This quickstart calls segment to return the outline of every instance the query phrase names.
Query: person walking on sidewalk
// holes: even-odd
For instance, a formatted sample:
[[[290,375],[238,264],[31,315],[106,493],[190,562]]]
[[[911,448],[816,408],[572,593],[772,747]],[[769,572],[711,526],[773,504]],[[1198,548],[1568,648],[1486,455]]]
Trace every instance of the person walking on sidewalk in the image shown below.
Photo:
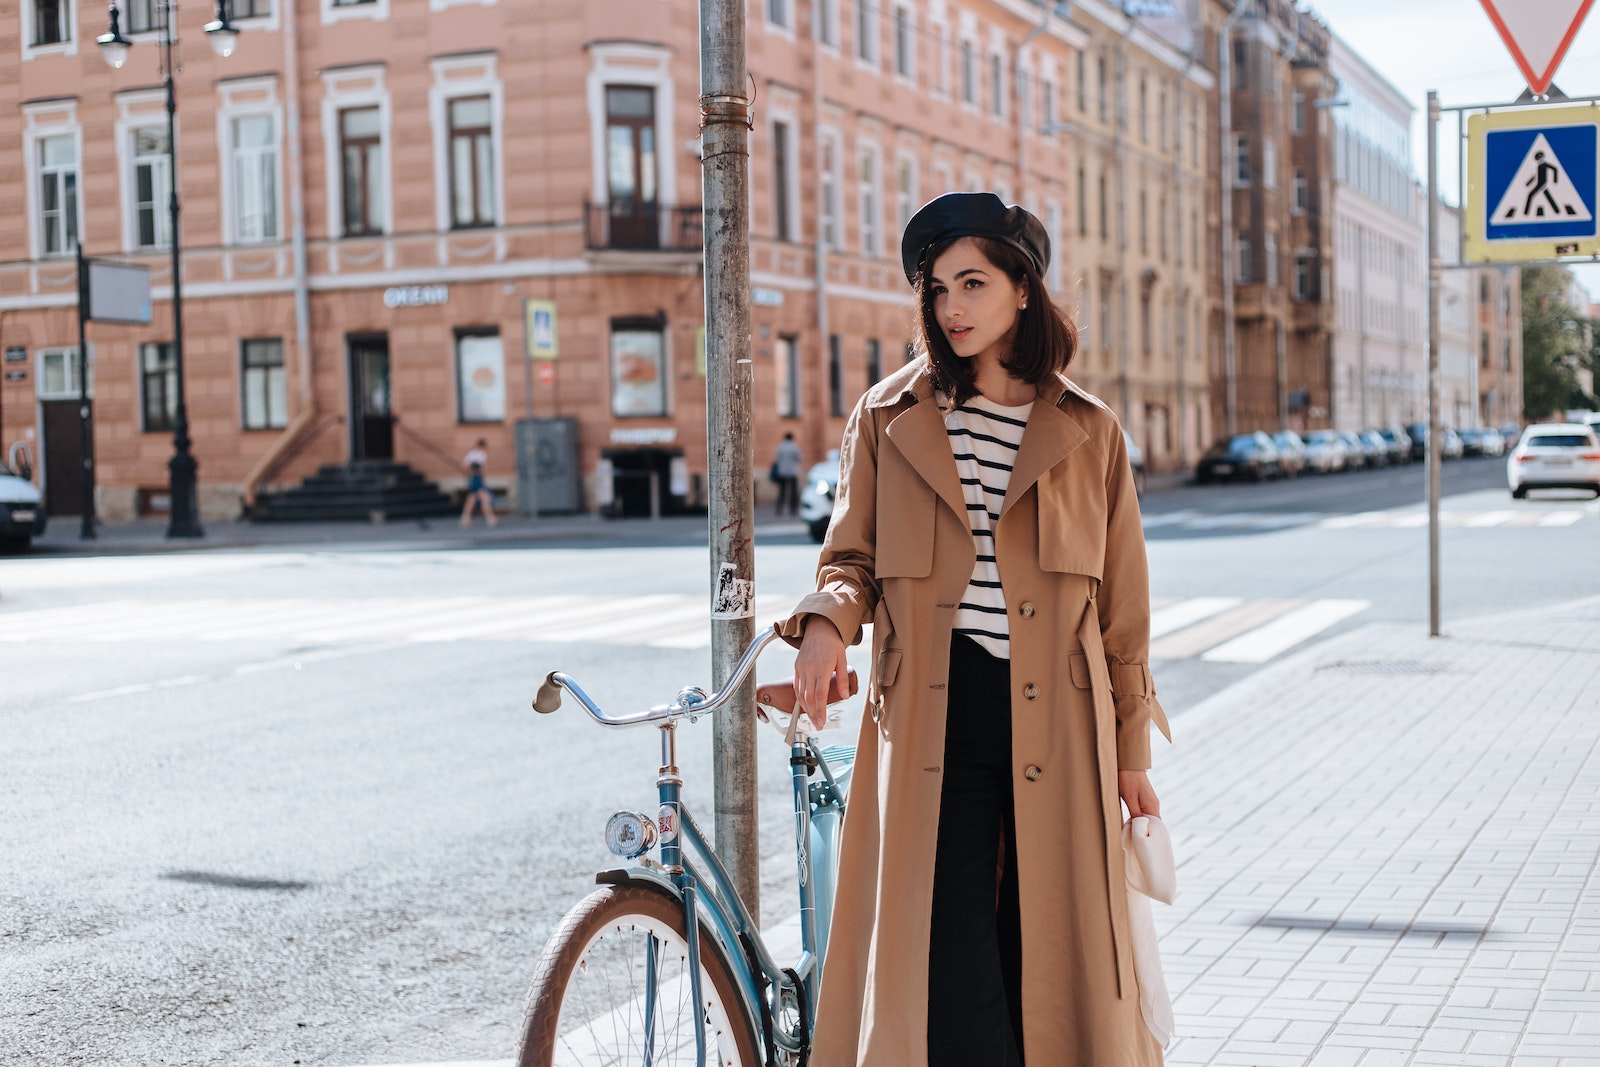
[[[1151,724],[1168,733],[1148,666],[1150,611],[1146,555],[1132,473],[1118,419],[1065,376],[1077,339],[1044,288],[1050,240],[1037,218],[989,193],[949,193],[926,204],[906,226],[901,260],[919,301],[915,360],[867,392],[847,421],[835,513],[820,558],[816,588],[779,627],[797,649],[794,677],[799,702],[820,725],[830,678],[847,670],[845,651],[872,622],[872,673],[860,733],[811,1063],[823,1067],[1154,1067],[1163,1056],[1139,1009],[1120,834],[1121,816],[1160,813],[1149,777]]]
[[[802,453],[791,432],[787,432],[777,447],[770,474],[779,489],[775,514],[780,515],[784,513],[786,500],[789,514],[798,514],[798,480],[803,464]]]
[[[469,474],[467,493],[460,520],[462,527],[470,527],[474,508],[480,508],[490,529],[495,527],[498,521],[493,509],[492,494],[484,479],[484,473],[487,462],[487,441],[481,437],[463,459],[463,466]]]

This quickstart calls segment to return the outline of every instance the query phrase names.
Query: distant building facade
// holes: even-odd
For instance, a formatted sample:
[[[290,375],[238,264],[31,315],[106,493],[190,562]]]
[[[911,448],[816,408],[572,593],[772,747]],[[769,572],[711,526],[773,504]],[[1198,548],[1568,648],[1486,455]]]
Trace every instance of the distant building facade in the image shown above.
[[[1441,384],[1440,420],[1444,425],[1453,427],[1498,426],[1521,421],[1521,381],[1522,349],[1520,271],[1514,267],[1460,267],[1461,214],[1458,208],[1440,206],[1440,251],[1444,270],[1441,285],[1440,322]]]

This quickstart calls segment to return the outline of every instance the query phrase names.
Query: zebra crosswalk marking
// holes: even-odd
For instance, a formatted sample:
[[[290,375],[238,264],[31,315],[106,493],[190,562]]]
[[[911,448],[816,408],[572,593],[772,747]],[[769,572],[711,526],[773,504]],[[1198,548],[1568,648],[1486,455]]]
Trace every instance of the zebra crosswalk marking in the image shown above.
[[[1305,603],[1297,599],[1266,599],[1246,602],[1216,614],[1198,623],[1170,633],[1151,642],[1150,655],[1151,659],[1186,659],[1191,658],[1218,644],[1265,625]]]
[[[1203,619],[1234,607],[1241,602],[1238,598],[1218,597],[1193,597],[1153,611],[1151,618],[1151,635],[1153,639],[1182,628]]]
[[[1320,600],[1305,605],[1281,616],[1270,625],[1247,632],[1201,654],[1200,659],[1211,662],[1264,663],[1340,621],[1364,610],[1371,605],[1365,600]]]

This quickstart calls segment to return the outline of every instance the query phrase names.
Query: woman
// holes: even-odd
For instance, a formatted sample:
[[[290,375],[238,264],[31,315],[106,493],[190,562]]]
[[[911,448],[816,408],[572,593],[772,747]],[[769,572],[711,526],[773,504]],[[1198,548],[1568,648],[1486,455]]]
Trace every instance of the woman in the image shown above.
[[[487,440],[480,438],[463,459],[462,464],[469,476],[466,497],[460,519],[461,526],[465,528],[471,525],[474,508],[480,509],[484,515],[488,527],[492,528],[497,525],[497,518],[493,509],[491,492],[485,481],[484,474],[487,461]]]
[[[1149,595],[1142,529],[1122,432],[1111,411],[1064,376],[1076,339],[1043,288],[1049,240],[1036,217],[987,193],[950,193],[929,203],[907,224],[902,263],[919,297],[919,357],[863,396],[846,426],[837,504],[819,565],[818,587],[780,628],[799,649],[794,676],[800,704],[821,720],[829,678],[846,670],[845,651],[872,622],[873,667],[843,838],[840,877],[811,1062],[818,1067],[943,1067],[947,1065],[1101,1067],[1159,1065],[1161,1051],[1142,1020],[1129,939],[1118,799],[1132,815],[1160,813],[1148,776],[1151,722],[1167,730],[1148,669]]]

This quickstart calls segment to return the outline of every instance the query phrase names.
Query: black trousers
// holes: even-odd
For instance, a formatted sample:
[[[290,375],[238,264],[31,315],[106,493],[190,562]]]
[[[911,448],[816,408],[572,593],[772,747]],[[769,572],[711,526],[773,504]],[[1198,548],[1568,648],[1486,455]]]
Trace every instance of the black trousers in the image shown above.
[[[970,638],[957,634],[952,639],[942,791],[935,866],[929,956],[929,1067],[1019,1067],[1023,1064],[1021,1002],[1021,937],[1018,901],[1013,797],[1009,661],[992,656]]]
[[[775,510],[775,514],[782,514],[786,507],[791,515],[797,512],[799,497],[798,476],[777,477],[778,496]]]

